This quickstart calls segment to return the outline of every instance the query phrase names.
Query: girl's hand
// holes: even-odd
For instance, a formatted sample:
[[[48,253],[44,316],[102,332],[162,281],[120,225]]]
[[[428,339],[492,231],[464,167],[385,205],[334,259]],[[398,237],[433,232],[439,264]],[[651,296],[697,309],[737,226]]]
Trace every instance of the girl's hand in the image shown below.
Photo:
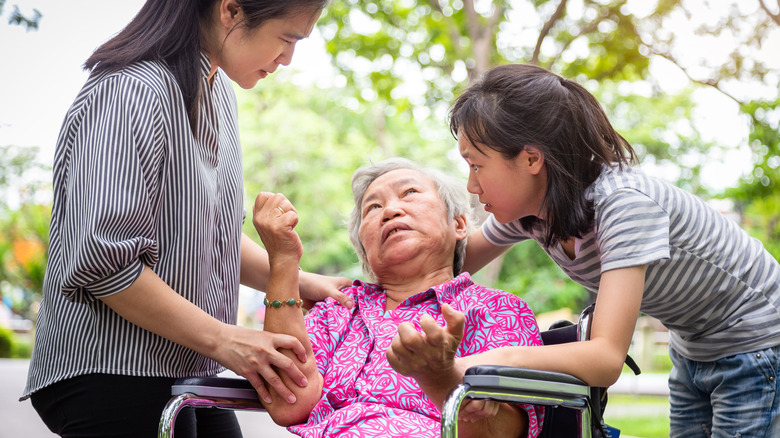
[[[233,325],[224,324],[221,338],[225,340],[214,354],[213,358],[237,374],[247,379],[254,387],[263,401],[271,404],[272,399],[266,385],[272,386],[281,397],[291,403],[295,402],[295,396],[282,381],[276,370],[284,372],[296,383],[303,388],[308,383],[303,373],[292,360],[277,350],[282,349],[291,350],[302,364],[306,361],[306,353],[304,347],[299,340],[292,336],[259,331]]]
[[[335,277],[325,276],[313,273],[302,272],[299,278],[300,297],[304,300],[304,306],[308,309],[312,307],[315,302],[324,300],[329,297],[333,298],[343,306],[349,309],[353,307],[353,300],[339,290],[351,286],[352,282],[348,278],[342,277]]]
[[[302,246],[300,238],[294,229],[298,222],[297,212],[292,204],[284,195],[262,192],[257,196],[253,209],[253,223],[267,251],[270,265],[282,263],[291,263],[298,264],[302,255]]]

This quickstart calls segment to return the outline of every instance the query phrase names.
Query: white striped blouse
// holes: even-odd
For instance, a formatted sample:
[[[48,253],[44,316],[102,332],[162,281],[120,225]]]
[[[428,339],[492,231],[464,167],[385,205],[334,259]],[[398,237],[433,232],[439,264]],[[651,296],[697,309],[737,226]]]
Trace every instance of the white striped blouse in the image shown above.
[[[711,361],[732,355],[780,345],[780,265],[764,248],[761,242],[751,237],[735,223],[690,193],[646,175],[637,169],[607,169],[586,191],[586,197],[595,203],[595,229],[584,236],[574,260],[568,259],[559,243],[546,250],[552,259],[575,281],[596,294],[601,273],[613,269],[642,265],[648,265],[641,311],[659,319],[671,332],[671,346],[682,355],[692,360]],[[500,224],[491,215],[481,229],[488,241],[497,245],[507,245],[530,238],[543,242],[542,230],[525,233],[518,222]]]
[[[236,322],[241,228],[244,219],[242,171],[235,98],[230,80],[219,70],[211,87],[206,79],[211,66],[206,55],[201,55],[202,89],[200,94],[197,138],[192,134],[183,98],[171,72],[159,62],[142,62],[110,74],[92,74],[70,108],[60,132],[54,162],[54,198],[50,235],[49,257],[28,379],[23,398],[57,381],[92,372],[138,376],[161,376],[210,375],[224,370],[218,363],[129,323],[97,299],[124,290],[146,269],[151,268],[173,289],[217,319],[231,323]]]

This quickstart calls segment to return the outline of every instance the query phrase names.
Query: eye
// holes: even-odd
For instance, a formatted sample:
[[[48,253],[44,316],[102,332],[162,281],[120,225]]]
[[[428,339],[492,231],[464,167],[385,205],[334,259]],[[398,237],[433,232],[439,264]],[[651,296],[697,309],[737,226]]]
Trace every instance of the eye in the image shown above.
[[[404,195],[412,194],[414,193],[418,193],[419,191],[417,189],[413,188],[410,188],[404,191]]]
[[[288,40],[284,38],[280,38],[286,45],[290,45],[294,43],[293,41]]]
[[[375,203],[374,203],[365,207],[363,211],[363,215],[364,217],[372,211],[381,207],[379,204]]]
[[[482,167],[475,164],[470,164],[470,168],[475,172],[476,172]]]

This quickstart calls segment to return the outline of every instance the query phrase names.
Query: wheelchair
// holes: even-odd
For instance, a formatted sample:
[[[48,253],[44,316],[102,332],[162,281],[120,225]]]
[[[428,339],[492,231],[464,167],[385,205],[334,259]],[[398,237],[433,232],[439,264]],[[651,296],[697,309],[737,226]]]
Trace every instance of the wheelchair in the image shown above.
[[[603,415],[607,402],[607,388],[590,387],[583,381],[569,374],[532,369],[501,366],[478,366],[467,369],[462,383],[451,392],[442,408],[441,429],[442,438],[457,438],[457,415],[464,398],[483,399],[519,404],[529,404],[545,406],[544,422],[539,438],[609,438],[611,429],[603,422]],[[581,314],[577,325],[567,321],[558,321],[548,330],[541,333],[543,345],[589,340],[594,305],[589,305]],[[631,357],[627,356],[625,362],[637,376],[641,371]]]
[[[545,406],[544,420],[540,438],[609,438],[608,430],[603,421],[603,414],[607,400],[606,388],[590,387],[580,379],[567,374],[532,369],[498,366],[476,366],[467,370],[462,383],[451,392],[443,406],[441,420],[441,438],[457,438],[457,415],[464,398],[485,399],[520,404],[529,404]],[[158,438],[172,438],[176,417],[180,410],[186,407],[260,411],[264,410],[255,390],[248,381],[242,378],[214,377],[189,377],[178,379],[172,387],[172,397],[162,412],[158,430]],[[594,305],[590,305],[581,314],[577,324],[567,321],[559,321],[548,330],[541,333],[544,345],[589,340]],[[625,362],[637,375],[640,369],[628,355]]]

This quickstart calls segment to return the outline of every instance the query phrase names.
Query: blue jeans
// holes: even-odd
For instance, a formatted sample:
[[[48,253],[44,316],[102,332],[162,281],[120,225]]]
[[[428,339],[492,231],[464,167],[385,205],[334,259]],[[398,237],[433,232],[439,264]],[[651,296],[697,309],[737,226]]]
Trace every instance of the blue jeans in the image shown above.
[[[780,365],[780,346],[732,356],[709,362],[694,361],[684,358],[670,347],[670,355],[673,365],[669,378],[671,412],[670,419],[670,434],[671,438],[708,437],[724,438],[729,437],[780,437],[780,390],[778,386]]]

